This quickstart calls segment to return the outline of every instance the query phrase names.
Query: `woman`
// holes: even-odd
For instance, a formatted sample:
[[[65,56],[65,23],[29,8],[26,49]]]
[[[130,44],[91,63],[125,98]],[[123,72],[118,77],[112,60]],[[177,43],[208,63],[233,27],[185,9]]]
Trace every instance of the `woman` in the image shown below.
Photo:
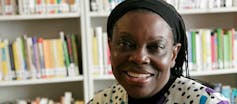
[[[117,6],[111,13],[108,19],[107,29],[109,40],[108,40],[111,53],[112,72],[119,83],[95,95],[95,97],[88,103],[99,104],[165,104],[163,103],[172,104],[213,104],[229,104],[228,100],[223,97],[218,93],[211,89],[193,80],[183,77],[183,66],[184,62],[187,63],[186,57],[187,53],[187,40],[185,32],[185,27],[182,19],[178,12],[170,5],[161,0],[126,0]]]

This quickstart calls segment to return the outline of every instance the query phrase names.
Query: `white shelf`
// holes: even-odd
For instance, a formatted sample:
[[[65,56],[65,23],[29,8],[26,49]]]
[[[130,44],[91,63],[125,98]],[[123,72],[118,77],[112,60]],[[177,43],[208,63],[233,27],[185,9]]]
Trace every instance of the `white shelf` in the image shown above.
[[[190,14],[203,14],[218,13],[226,13],[233,12],[237,12],[237,7],[231,7],[227,8],[219,8],[205,9],[197,9],[183,10],[178,10],[181,15]]]
[[[114,80],[115,79],[113,75],[100,75],[99,76],[95,76],[94,75],[93,80]]]
[[[109,16],[110,12],[90,12],[89,16],[90,14],[90,17],[105,17]]]
[[[217,8],[207,9],[209,8],[205,9],[196,9],[182,10],[178,10],[181,15],[192,14],[203,14],[218,13],[226,13],[233,12],[237,12],[237,7],[230,7],[226,8]],[[111,13],[107,12],[90,12],[90,17],[95,17],[93,18],[98,17],[106,17]]]
[[[190,76],[202,76],[217,75],[232,74],[236,74],[237,73],[237,69],[218,69],[214,70],[202,71],[195,72],[191,72],[190,70]]]
[[[215,70],[201,71],[196,72],[198,71],[190,71],[190,75],[191,77],[202,76],[218,75],[231,74],[235,74],[237,73],[237,69],[217,69]],[[101,75],[99,76],[94,76],[93,79],[96,80],[115,80],[114,76],[112,75]],[[185,75],[185,71],[184,74],[182,75]]]
[[[11,86],[20,86],[29,85],[44,84],[57,83],[68,82],[83,81],[83,76],[79,76],[75,77],[70,77],[60,78],[44,79],[35,79],[25,80],[21,80],[5,81],[0,81],[0,87]]]
[[[55,19],[70,18],[79,18],[80,16],[80,14],[78,13],[63,13],[59,14],[39,14],[23,15],[12,15],[0,16],[0,21],[6,21],[13,20],[11,21],[15,20],[13,21],[18,20],[33,20],[48,19]]]

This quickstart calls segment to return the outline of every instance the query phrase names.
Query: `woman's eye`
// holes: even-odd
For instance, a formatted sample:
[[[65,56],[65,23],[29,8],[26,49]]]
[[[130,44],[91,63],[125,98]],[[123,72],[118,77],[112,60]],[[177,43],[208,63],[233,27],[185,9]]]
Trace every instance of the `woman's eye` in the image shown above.
[[[165,49],[165,45],[163,44],[151,44],[153,45],[149,45],[148,48],[151,52],[160,52]]]
[[[131,48],[135,47],[135,44],[133,42],[125,40],[120,40],[118,43],[119,47],[124,48]]]

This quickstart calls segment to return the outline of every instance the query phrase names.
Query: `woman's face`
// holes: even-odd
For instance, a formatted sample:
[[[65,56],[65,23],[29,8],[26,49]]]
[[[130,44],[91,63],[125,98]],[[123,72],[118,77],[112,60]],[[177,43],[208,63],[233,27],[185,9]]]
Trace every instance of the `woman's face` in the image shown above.
[[[120,18],[114,26],[113,35],[112,39],[109,39],[109,44],[111,51],[111,58],[113,74],[120,84],[125,88],[129,95],[135,98],[144,98],[151,97],[162,89],[167,82],[169,78],[170,74],[170,68],[175,65],[175,59],[181,45],[179,44],[174,45],[173,37],[172,32],[170,28],[166,22],[158,15],[150,12],[138,11],[130,11]]]

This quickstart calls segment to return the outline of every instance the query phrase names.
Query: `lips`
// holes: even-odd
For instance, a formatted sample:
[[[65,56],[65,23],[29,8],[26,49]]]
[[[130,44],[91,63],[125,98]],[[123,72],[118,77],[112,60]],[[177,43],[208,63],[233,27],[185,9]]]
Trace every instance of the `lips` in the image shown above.
[[[124,71],[125,76],[126,77],[124,77],[127,83],[131,85],[141,86],[145,86],[152,81],[154,74],[149,73],[145,73],[137,72],[126,71],[125,73]]]
[[[127,72],[127,75],[131,77],[138,78],[146,78],[152,76],[152,74],[143,74],[132,72]]]

